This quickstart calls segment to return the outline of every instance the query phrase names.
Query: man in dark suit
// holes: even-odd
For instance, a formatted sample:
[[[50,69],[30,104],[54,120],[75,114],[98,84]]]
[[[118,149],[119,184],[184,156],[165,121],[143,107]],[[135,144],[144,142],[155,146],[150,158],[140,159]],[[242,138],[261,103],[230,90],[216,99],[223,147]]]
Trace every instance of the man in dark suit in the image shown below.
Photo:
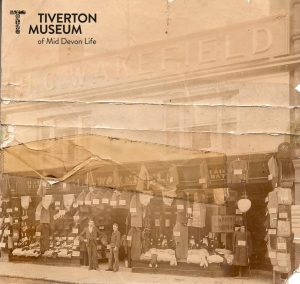
[[[111,238],[110,245],[109,264],[109,269],[108,267],[107,271],[113,271],[115,272],[119,270],[119,251],[121,240],[121,235],[119,231],[118,230],[118,224],[114,223],[113,226],[113,232]]]
[[[93,220],[89,220],[88,227],[83,230],[80,235],[82,238],[84,235],[84,240],[86,244],[87,248],[88,255],[89,261],[89,270],[97,270],[98,268],[97,246],[97,235],[101,235],[100,234],[99,230],[95,227],[94,222]]]

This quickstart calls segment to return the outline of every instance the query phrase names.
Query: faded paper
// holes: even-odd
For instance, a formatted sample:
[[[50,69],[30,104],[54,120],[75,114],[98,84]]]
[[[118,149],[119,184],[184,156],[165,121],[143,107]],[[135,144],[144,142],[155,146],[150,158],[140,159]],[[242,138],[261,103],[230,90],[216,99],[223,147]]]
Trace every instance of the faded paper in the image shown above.
[[[54,0],[50,1],[4,0],[2,6],[2,23],[1,58],[2,66],[1,89],[1,171],[3,188],[11,187],[10,180],[15,190],[25,179],[42,181],[64,192],[64,184],[99,187],[110,187],[114,190],[126,185],[132,187],[134,191],[148,191],[151,183],[155,191],[166,197],[178,197],[173,177],[165,174],[174,166],[181,168],[198,167],[198,161],[209,160],[208,176],[188,174],[183,171],[179,178],[185,179],[181,187],[213,188],[215,183],[225,188],[230,187],[227,176],[229,162],[237,158],[246,161],[253,169],[249,176],[259,184],[253,192],[265,187],[262,191],[267,192],[272,188],[268,161],[283,143],[296,144],[298,132],[298,103],[296,87],[299,79],[299,43],[291,39],[294,31],[299,29],[291,16],[296,8],[286,0],[228,0],[224,1],[212,0],[99,1],[93,0],[84,1]],[[28,34],[29,26],[39,24],[37,13],[74,13],[97,13],[97,23],[82,23],[82,35]],[[20,17],[20,34],[15,33],[15,16],[10,14],[10,10],[23,10],[27,12]],[[47,38],[58,39],[59,43],[46,44]],[[149,176],[143,177],[141,166],[147,167]],[[116,177],[116,169],[124,174],[124,178]],[[139,180],[150,182],[138,188]],[[78,42],[65,44],[66,40]],[[257,258],[265,258],[259,252]]]

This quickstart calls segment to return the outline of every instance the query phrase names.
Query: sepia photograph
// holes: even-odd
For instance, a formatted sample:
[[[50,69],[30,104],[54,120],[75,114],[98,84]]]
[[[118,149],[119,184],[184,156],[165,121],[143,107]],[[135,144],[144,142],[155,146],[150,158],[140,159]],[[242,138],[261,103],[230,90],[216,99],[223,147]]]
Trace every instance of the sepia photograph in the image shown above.
[[[0,283],[15,284],[157,284],[300,284],[300,15],[300,0],[27,0],[2,0],[0,9],[1,29],[0,170]]]

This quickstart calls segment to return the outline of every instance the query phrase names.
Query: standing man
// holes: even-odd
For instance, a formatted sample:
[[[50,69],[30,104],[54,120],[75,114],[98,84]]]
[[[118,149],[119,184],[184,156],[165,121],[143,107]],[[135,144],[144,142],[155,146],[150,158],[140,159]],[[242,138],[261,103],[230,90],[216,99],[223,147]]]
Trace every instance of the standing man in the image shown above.
[[[240,226],[240,231],[235,231],[233,237],[233,250],[234,256],[233,263],[237,268],[239,273],[239,277],[245,277],[245,271],[247,267],[249,273],[249,266],[250,264],[249,259],[252,254],[252,244],[251,235],[249,231],[246,231],[246,229],[245,225]]]
[[[93,220],[89,220],[88,227],[83,230],[83,231],[80,235],[81,237],[85,237],[84,241],[86,242],[87,252],[88,252],[89,266],[89,270],[96,270],[98,269],[98,265],[97,246],[97,236],[100,232],[99,231],[95,226]]]
[[[121,235],[119,231],[118,230],[118,225],[119,224],[115,223],[113,225],[113,232],[111,238],[110,245],[109,264],[107,271],[113,271],[115,272],[119,270],[119,250],[121,238]]]

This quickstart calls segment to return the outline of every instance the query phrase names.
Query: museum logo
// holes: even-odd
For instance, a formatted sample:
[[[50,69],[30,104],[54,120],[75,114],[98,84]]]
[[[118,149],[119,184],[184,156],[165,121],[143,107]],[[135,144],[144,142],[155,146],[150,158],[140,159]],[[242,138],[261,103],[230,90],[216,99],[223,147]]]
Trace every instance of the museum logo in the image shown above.
[[[21,15],[25,15],[26,13],[26,11],[24,10],[10,10],[10,14],[15,16],[15,32],[16,34],[20,34],[21,26]]]

